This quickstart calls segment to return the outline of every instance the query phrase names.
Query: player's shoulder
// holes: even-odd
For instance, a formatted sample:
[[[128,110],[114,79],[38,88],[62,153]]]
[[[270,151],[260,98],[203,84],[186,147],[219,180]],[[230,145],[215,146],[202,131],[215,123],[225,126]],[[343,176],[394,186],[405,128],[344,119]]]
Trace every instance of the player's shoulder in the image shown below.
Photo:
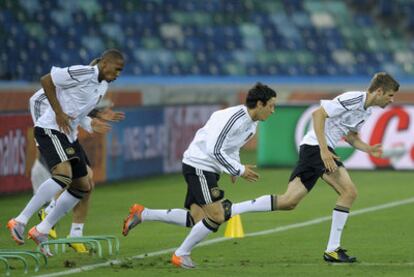
[[[244,117],[242,116],[247,115],[247,111],[245,107],[242,105],[238,105],[236,106],[232,106],[222,110],[222,114],[229,118],[233,118],[236,120],[239,118]]]
[[[225,108],[226,109],[219,110],[213,113],[211,117],[213,119],[224,123],[228,121],[231,121],[233,125],[238,122],[240,118],[241,118],[247,114],[246,110],[243,107],[243,105],[239,105],[237,106],[233,106]]]
[[[95,67],[90,65],[72,65],[67,68],[68,72],[71,76],[79,76],[77,77],[86,76],[93,76],[95,73]]]
[[[337,101],[343,106],[348,109],[359,106],[364,104],[366,93],[367,92],[359,91],[348,91],[337,96],[335,99]]]

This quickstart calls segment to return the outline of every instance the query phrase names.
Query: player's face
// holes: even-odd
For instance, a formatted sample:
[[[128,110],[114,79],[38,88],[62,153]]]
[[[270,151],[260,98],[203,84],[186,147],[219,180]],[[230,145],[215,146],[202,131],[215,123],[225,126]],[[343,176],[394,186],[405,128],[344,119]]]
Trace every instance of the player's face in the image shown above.
[[[263,121],[265,121],[268,117],[274,113],[275,109],[276,101],[276,97],[273,97],[267,101],[266,105],[263,105],[262,102],[258,102],[258,111],[257,116],[258,120]]]
[[[123,69],[124,65],[124,61],[121,59],[116,59],[112,60],[109,60],[104,62],[102,68],[102,74],[103,78],[102,79],[108,81],[106,82],[111,82],[115,80],[120,74]]]
[[[394,100],[395,91],[390,90],[388,91],[381,91],[380,95],[379,93],[378,105],[383,108],[384,108],[395,101]]]

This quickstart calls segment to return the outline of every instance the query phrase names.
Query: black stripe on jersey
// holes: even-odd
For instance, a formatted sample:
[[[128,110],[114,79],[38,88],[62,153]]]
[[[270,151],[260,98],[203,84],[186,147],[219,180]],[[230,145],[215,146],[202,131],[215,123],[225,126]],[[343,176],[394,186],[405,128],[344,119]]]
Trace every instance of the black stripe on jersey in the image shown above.
[[[362,122],[363,124],[365,120],[361,120],[360,122],[356,124],[357,129],[358,127],[358,126],[362,124]]]
[[[79,80],[73,77],[73,76],[70,70],[68,69],[70,68],[67,69],[68,73],[72,79],[78,82],[79,82]]]
[[[94,69],[92,68],[88,69],[89,68],[85,69],[71,70],[70,69],[71,74],[75,76],[79,76],[89,74],[94,73]]]
[[[47,96],[45,94],[41,94],[36,98],[34,106],[34,110],[35,120],[37,121],[38,119],[41,115],[40,110],[42,102],[47,99]]]
[[[338,102],[342,105],[345,110],[349,111],[349,110],[338,98]]]
[[[338,99],[341,103],[343,105],[348,106],[356,104],[362,100],[363,99],[363,95],[361,95],[355,98],[350,99],[342,101],[339,99]]]
[[[224,127],[219,136],[215,145],[214,150],[214,155],[219,162],[234,176],[238,176],[240,174],[240,170],[236,170],[224,157],[221,153],[220,150],[223,144],[225,138],[236,121],[241,118],[244,114],[244,110],[242,109],[232,115]]]

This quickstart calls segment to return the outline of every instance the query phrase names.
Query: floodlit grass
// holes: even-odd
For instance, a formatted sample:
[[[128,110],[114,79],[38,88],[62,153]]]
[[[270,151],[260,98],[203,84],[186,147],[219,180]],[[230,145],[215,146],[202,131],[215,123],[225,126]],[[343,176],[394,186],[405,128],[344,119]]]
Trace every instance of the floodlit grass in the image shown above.
[[[256,236],[230,240],[196,248],[193,252],[193,259],[199,265],[197,269],[189,271],[174,268],[169,263],[171,253],[131,260],[133,256],[176,247],[180,244],[187,234],[188,229],[156,222],[148,222],[131,231],[128,237],[122,237],[121,232],[122,222],[131,204],[137,202],[152,208],[179,208],[183,206],[186,186],[181,175],[164,176],[98,186],[93,194],[90,213],[85,228],[85,235],[117,235],[121,240],[121,253],[117,256],[107,256],[103,260],[93,255],[79,255],[70,250],[66,253],[49,258],[49,268],[42,268],[38,274],[45,274],[65,271],[87,265],[98,264],[115,258],[123,261],[119,264],[98,268],[82,273],[76,273],[76,276],[167,276],[172,275],[191,276],[299,276],[413,276],[414,268],[414,222],[413,203],[353,216],[349,218],[343,237],[343,245],[352,255],[356,255],[361,262],[353,265],[328,265],[321,258],[327,242],[331,220],[307,226],[261,236]],[[353,208],[354,211],[365,208],[414,197],[414,172],[370,171],[351,172],[351,176],[358,187],[359,196]],[[335,203],[336,193],[323,182],[319,182],[314,189],[294,211],[288,212],[260,213],[241,215],[245,234],[307,221],[330,215]],[[231,184],[228,176],[222,175],[221,186],[226,192],[226,197],[235,202],[254,198],[263,194],[282,193],[286,186],[291,169],[258,169],[262,179],[256,183],[250,183],[240,180],[235,184]],[[30,198],[30,194],[0,197],[0,248],[35,249],[33,241],[27,241],[26,245],[19,247],[12,241],[5,226],[9,218],[16,216]],[[58,234],[62,237],[68,235],[71,217],[67,216],[58,224]],[[23,276],[21,263],[13,263],[12,276]],[[218,232],[211,235],[208,239],[223,237],[225,225]],[[28,225],[27,230],[38,221],[35,215]],[[251,161],[255,159],[249,154],[245,158]],[[0,264],[0,275],[4,269]],[[34,275],[32,268],[29,276]]]

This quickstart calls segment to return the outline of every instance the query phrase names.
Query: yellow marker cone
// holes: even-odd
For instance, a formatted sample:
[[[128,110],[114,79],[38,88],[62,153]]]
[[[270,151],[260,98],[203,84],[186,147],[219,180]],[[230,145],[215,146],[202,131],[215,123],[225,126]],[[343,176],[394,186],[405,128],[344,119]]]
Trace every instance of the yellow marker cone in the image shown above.
[[[240,238],[244,237],[244,231],[242,226],[241,219],[240,215],[236,215],[232,217],[231,217],[227,224],[224,236],[228,238]]]

